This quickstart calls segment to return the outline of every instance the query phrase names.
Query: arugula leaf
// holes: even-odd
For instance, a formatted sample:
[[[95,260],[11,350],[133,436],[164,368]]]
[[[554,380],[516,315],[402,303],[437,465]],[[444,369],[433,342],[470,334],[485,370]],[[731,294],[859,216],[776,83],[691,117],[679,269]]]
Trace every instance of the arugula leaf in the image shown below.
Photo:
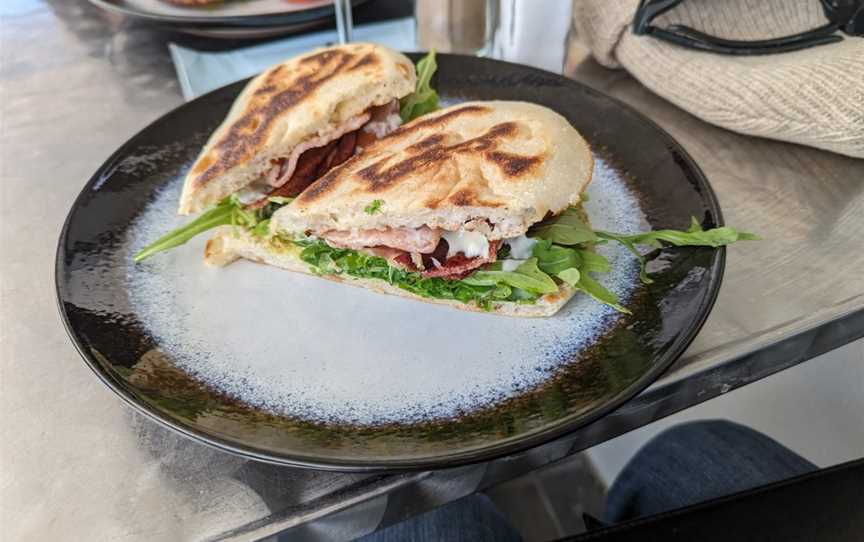
[[[237,200],[229,197],[219,202],[216,206],[202,214],[194,220],[164,235],[144,248],[133,257],[135,263],[139,262],[159,252],[171,249],[185,243],[194,237],[203,232],[222,225],[234,224],[239,221],[236,213],[238,206]]]
[[[613,240],[615,240],[620,243],[638,260],[640,268],[639,274],[641,282],[648,284],[654,283],[652,278],[648,277],[646,267],[646,259],[637,248],[635,243],[624,237],[621,236]],[[601,237],[604,239],[609,239],[609,237]],[[615,234],[607,234],[610,235],[617,235]],[[602,234],[598,234],[600,237]]]
[[[600,231],[596,232],[598,237],[624,243],[639,244],[645,244],[657,248],[661,248],[660,240],[676,246],[703,246],[718,247],[727,245],[740,240],[759,240],[758,236],[750,233],[740,232],[730,227],[722,227],[704,230],[701,225],[695,217],[691,217],[691,226],[687,231],[671,230],[659,230],[629,235]]]
[[[533,256],[537,258],[539,269],[548,274],[553,275],[570,268],[578,268],[582,263],[579,253],[576,249],[554,245],[548,240],[540,240],[533,246]]]
[[[580,277],[579,281],[574,285],[596,300],[611,307],[619,312],[627,314],[633,314],[625,307],[621,306],[618,302],[619,301],[616,295],[608,290],[593,278],[584,272]]]
[[[255,236],[263,238],[269,236],[269,228],[270,218],[259,221],[255,226],[250,229],[250,232]]]
[[[248,228],[252,228],[259,222],[259,216],[256,211],[245,209],[233,196],[229,197],[234,205],[231,224],[234,226],[240,226]]]
[[[561,271],[555,275],[566,283],[574,287],[578,285],[583,274],[576,268],[570,268]]]
[[[408,122],[427,113],[434,111],[438,108],[438,95],[436,91],[430,87],[430,82],[432,77],[437,68],[434,48],[427,55],[417,62],[416,68],[417,78],[415,91],[400,100],[400,115],[403,122]]]
[[[228,225],[242,227],[250,231],[254,235],[265,238],[269,233],[269,217],[280,207],[291,202],[294,199],[276,196],[268,198],[269,203],[256,210],[246,209],[236,196],[232,195],[227,197],[192,221],[164,235],[144,248],[134,256],[133,260],[137,263],[157,253],[182,245],[199,234],[219,226]]]
[[[556,276],[571,286],[581,290],[596,300],[620,312],[628,314],[632,314],[628,309],[620,305],[617,296],[608,290],[585,272],[581,272],[575,268],[571,268],[558,273]]]
[[[727,245],[740,240],[756,240],[760,238],[752,233],[741,232],[729,227],[723,227],[704,230],[696,218],[691,217],[691,225],[687,231],[671,230],[661,230],[635,234],[620,234],[603,231],[593,231],[583,222],[579,212],[572,206],[556,217],[537,224],[529,230],[529,236],[542,239],[560,245],[598,245],[612,240],[621,244],[637,258],[640,264],[640,280],[647,285],[653,282],[647,274],[645,257],[638,250],[637,245],[646,245],[656,248],[663,248],[661,241],[677,246],[702,246],[717,247]],[[583,265],[588,267],[590,272],[608,272],[609,264],[601,255],[578,248],[577,255],[586,260]],[[579,268],[584,272],[586,268]]]
[[[594,272],[605,273],[610,271],[611,266],[608,260],[602,255],[592,250],[582,249],[576,249],[582,261],[580,268],[582,272]]]
[[[383,203],[383,200],[375,199],[368,205],[364,208],[364,212],[370,215],[372,215],[380,211],[380,209]]]
[[[514,302],[522,304],[530,304],[534,302],[538,299],[539,295],[527,291],[519,288],[513,288],[510,296],[505,300],[507,301]]]
[[[658,249],[662,247],[661,241],[677,246],[701,246],[718,247],[727,245],[740,240],[759,240],[758,236],[745,232],[740,232],[730,227],[723,227],[704,230],[701,225],[695,217],[691,217],[691,226],[687,231],[671,230],[659,230],[629,235],[602,231],[596,231],[598,238],[619,242],[640,260],[640,278],[644,284],[649,284],[654,281],[647,276],[645,259],[635,246],[640,244],[647,245]]]
[[[558,287],[549,275],[540,270],[537,263],[538,258],[529,258],[513,271],[489,270],[482,270],[476,271],[461,281],[471,285],[482,286],[495,286],[499,284],[503,284],[524,290],[530,293],[539,294],[552,293],[558,291]]]
[[[540,222],[531,227],[528,233],[529,237],[544,239],[560,245],[575,245],[585,243],[592,243],[598,241],[598,237],[582,220],[577,209],[570,207],[559,215],[549,220]]]
[[[619,312],[630,314],[629,310],[619,304],[617,296],[609,291],[589,275],[588,271],[597,271],[602,269],[609,270],[609,264],[604,256],[585,250],[580,252],[582,259],[582,268],[573,267],[561,270],[554,275],[572,287],[580,289],[596,300],[611,307]]]

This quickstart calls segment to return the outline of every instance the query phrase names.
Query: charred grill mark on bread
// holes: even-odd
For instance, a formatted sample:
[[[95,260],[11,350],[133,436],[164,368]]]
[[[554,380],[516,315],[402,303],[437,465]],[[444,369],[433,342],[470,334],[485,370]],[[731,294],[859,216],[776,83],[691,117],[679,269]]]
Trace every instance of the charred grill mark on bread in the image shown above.
[[[504,205],[499,202],[481,200],[475,190],[469,189],[463,189],[457,191],[448,197],[448,201],[457,206],[464,207],[500,207]]]
[[[368,53],[363,56],[354,64],[347,69],[351,71],[367,66],[377,63],[377,57],[372,53]]]
[[[300,203],[310,203],[326,196],[350,175],[354,175],[363,182],[365,192],[379,193],[418,173],[439,168],[461,154],[475,154],[496,165],[511,179],[523,177],[537,168],[545,161],[545,155],[523,156],[497,150],[500,145],[520,133],[520,125],[515,122],[503,122],[493,126],[482,135],[466,140],[455,137],[449,138],[447,133],[433,134],[407,147],[411,155],[395,162],[390,154],[355,172],[350,171],[351,160],[342,167],[332,171],[311,185],[299,198]],[[443,126],[446,119],[468,114],[481,114],[490,110],[477,106],[468,106],[431,119],[413,123],[397,130],[370,147],[369,152],[381,151],[401,138],[409,137],[413,132],[435,126]],[[492,202],[480,202],[472,191],[466,190],[451,196],[453,204],[464,206],[477,205],[496,206],[500,205]]]
[[[377,64],[380,60],[375,52],[367,53],[358,59],[356,54],[343,50],[328,50],[306,57],[299,62],[301,73],[291,81],[285,82],[285,76],[282,72],[284,66],[278,66],[268,72],[258,89],[253,94],[253,106],[229,128],[227,132],[209,154],[201,158],[191,171],[199,176],[194,180],[195,185],[202,186],[254,155],[270,133],[274,122],[288,111],[304,103],[321,85],[345,72]]]
[[[483,155],[486,159],[496,164],[506,176],[513,178],[517,178],[530,172],[544,161],[544,156],[526,156],[509,153],[501,151],[492,151]]]
[[[428,148],[441,144],[445,138],[444,134],[435,134],[419,141],[408,147],[407,150],[415,152],[420,152]]]

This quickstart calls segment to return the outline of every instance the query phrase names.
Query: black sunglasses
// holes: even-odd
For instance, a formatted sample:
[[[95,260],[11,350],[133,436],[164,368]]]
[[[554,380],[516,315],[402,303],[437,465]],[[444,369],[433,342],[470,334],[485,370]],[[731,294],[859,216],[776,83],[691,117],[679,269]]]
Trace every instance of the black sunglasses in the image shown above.
[[[840,41],[844,38],[836,33],[839,31],[851,36],[864,36],[864,0],[820,0],[828,21],[826,25],[791,36],[755,41],[744,41],[724,39],[709,35],[687,26],[676,24],[663,28],[650,25],[655,18],[679,5],[684,0],[641,0],[633,21],[633,33],[639,35],[647,35],[682,46],[716,53],[734,55],[755,55],[787,52]]]

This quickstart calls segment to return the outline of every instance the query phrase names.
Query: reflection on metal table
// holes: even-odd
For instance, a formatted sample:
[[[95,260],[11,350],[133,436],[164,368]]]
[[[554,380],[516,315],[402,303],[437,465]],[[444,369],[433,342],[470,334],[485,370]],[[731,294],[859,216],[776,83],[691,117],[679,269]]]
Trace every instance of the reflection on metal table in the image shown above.
[[[1,404],[7,435],[1,447],[4,475],[2,522],[11,538],[103,538],[157,540],[216,538],[259,539],[288,529],[300,539],[350,538],[557,461],[566,461],[573,453],[793,365],[864,335],[864,255],[858,235],[864,228],[864,162],[800,146],[741,136],[703,123],[646,90],[624,72],[607,71],[588,59],[577,62],[567,74],[634,106],[675,136],[696,159],[714,186],[729,224],[760,234],[766,240],[729,250],[724,285],[708,322],[684,356],[660,381],[611,415],[566,438],[515,457],[444,471],[375,476],[298,470],[247,461],[184,439],[129,410],[88,371],[68,340],[56,312],[52,274],[55,242],[66,213],[84,182],[111,152],[143,126],[183,102],[167,48],[169,40],[201,48],[206,42],[104,15],[84,2],[15,0],[0,7],[4,30],[2,36],[0,156],[2,167],[2,242],[8,256],[2,261],[0,324],[3,366]]]

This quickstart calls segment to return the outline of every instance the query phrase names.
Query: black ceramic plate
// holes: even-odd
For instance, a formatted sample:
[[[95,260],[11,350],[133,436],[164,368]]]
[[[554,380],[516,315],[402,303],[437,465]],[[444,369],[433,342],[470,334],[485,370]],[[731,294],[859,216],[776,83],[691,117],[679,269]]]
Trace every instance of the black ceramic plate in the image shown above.
[[[249,26],[282,27],[307,24],[332,16],[334,12],[332,1],[324,0],[311,0],[307,2],[291,2],[284,0],[232,0],[210,6],[194,7],[176,6],[162,0],[89,0],[95,5],[103,9],[130,17],[171,25],[219,25],[225,27]],[[354,6],[366,0],[352,0]]]
[[[181,177],[244,85],[238,83],[207,94],[165,115],[127,142],[94,174],[73,206],[59,240],[56,267],[59,306],[69,334],[88,365],[114,391],[145,415],[190,437],[234,453],[276,463],[340,470],[387,470],[443,467],[496,458],[538,445],[591,423],[630,399],[662,374],[688,346],[706,319],[720,287],[725,251],[706,248],[667,249],[649,254],[653,284],[641,285],[626,262],[619,262],[618,288],[625,282],[625,302],[634,315],[618,317],[579,295],[555,318],[534,320],[464,312],[388,296],[242,261],[214,271],[200,264],[200,240],[133,267],[130,256],[148,238],[171,227]],[[589,141],[605,169],[596,173],[588,206],[592,221],[628,221],[637,202],[650,228],[686,228],[693,215],[707,228],[722,225],[719,206],[703,174],[671,136],[626,105],[566,78],[527,67],[479,58],[441,55],[434,85],[447,103],[483,99],[525,100],[548,106],[565,116]],[[272,365],[265,359],[275,351],[281,361]],[[294,371],[282,382],[278,371]]]

